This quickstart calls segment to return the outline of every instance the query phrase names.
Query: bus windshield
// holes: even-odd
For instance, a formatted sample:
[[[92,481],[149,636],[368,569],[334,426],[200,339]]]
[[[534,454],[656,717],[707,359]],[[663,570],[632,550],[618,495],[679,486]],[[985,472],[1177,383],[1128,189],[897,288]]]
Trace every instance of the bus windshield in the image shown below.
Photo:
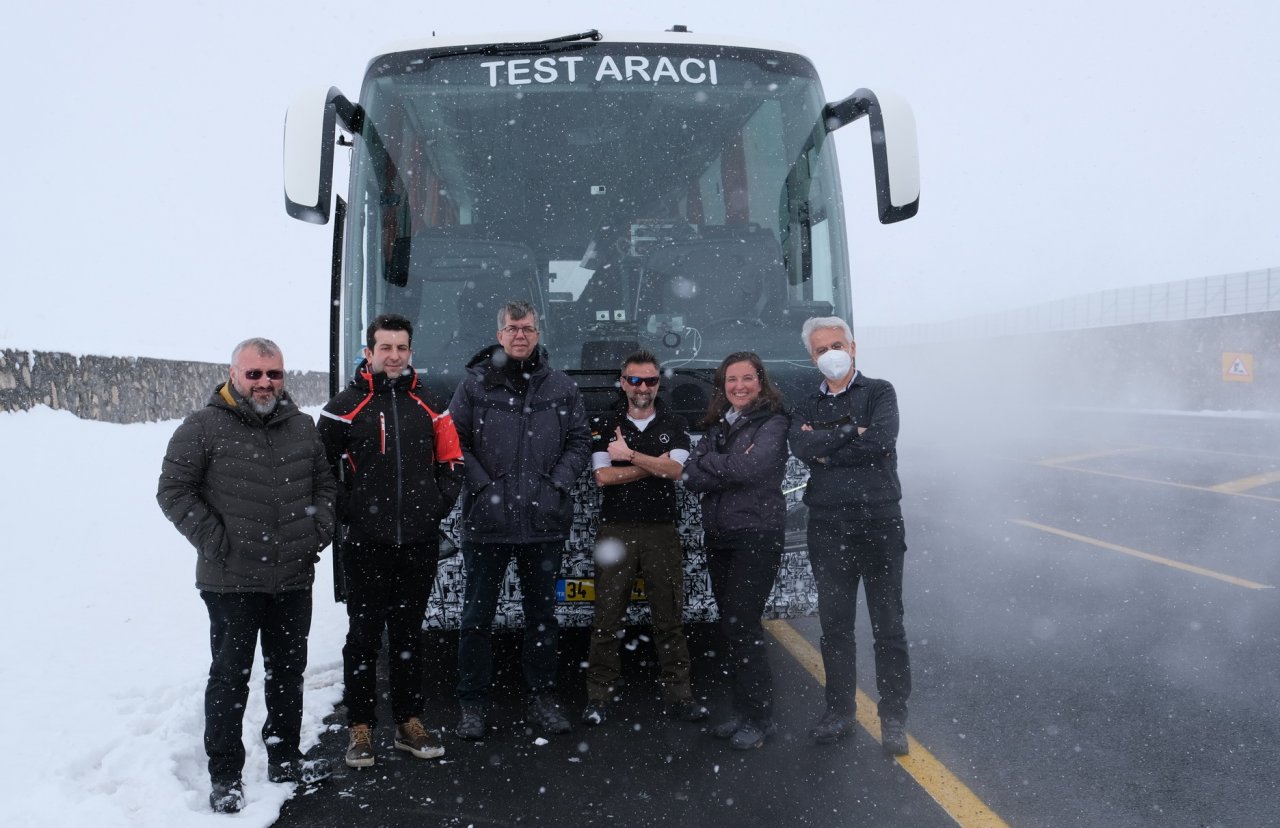
[[[365,323],[379,312],[399,312],[415,322],[415,367],[440,380],[459,380],[469,358],[496,340],[497,312],[505,299],[522,298],[534,304],[554,366],[575,372],[608,371],[615,376],[623,357],[638,346],[652,350],[668,370],[711,368],[729,351],[750,348],[770,360],[808,364],[798,333],[804,318],[849,313],[847,257],[835,159],[822,122],[823,93],[811,63],[795,54],[722,46],[628,43],[575,43],[544,47],[531,54],[401,52],[372,61],[362,90],[363,124],[354,142],[344,257],[342,366],[348,377],[358,359]]]

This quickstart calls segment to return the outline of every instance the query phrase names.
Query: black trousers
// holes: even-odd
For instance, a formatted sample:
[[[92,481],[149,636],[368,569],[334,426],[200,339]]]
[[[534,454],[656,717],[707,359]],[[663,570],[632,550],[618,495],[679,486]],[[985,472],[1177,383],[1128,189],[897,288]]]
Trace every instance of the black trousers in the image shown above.
[[[263,652],[266,718],[261,734],[267,749],[269,763],[276,764],[298,758],[303,698],[303,675],[307,660],[307,645],[312,613],[312,597],[310,589],[273,594],[200,592],[209,612],[212,661],[205,696],[205,746],[210,776],[214,782],[228,782],[240,779],[245,757],[241,728],[249,691],[249,680],[259,635]]]
[[[863,583],[874,642],[874,656],[880,716],[906,722],[907,700],[911,691],[911,676],[902,597],[903,569],[906,549],[904,524],[901,518],[853,520],[827,510],[811,511],[808,527],[809,554],[817,588],[822,633],[821,648],[826,676],[826,702],[829,709],[852,716],[856,706],[856,657],[855,624],[859,582]]]
[[[423,627],[425,611],[436,574],[438,562],[438,544],[382,545],[356,541],[344,546],[344,569],[347,581],[348,632],[343,650],[344,676],[344,700],[349,724],[376,725],[376,667],[385,627],[389,644],[389,674],[392,715],[398,725],[423,712]]]
[[[771,721],[773,688],[761,619],[779,569],[784,543],[783,530],[736,533],[730,537],[708,536],[706,540],[707,564],[712,588],[718,607],[720,628],[727,642],[734,687],[733,704],[735,713],[759,721]]]

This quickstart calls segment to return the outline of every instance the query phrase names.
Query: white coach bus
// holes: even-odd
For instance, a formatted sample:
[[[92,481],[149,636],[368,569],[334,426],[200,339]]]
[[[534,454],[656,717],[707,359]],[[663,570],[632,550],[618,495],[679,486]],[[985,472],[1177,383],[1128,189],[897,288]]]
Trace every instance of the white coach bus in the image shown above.
[[[866,115],[869,123],[880,221],[888,223],[912,217],[918,208],[919,181],[914,121],[907,105],[893,96],[864,89],[829,103],[810,60],[778,45],[708,37],[677,26],[667,32],[524,37],[489,43],[428,39],[380,54],[368,63],[358,101],[333,88],[319,88],[297,98],[285,118],[285,207],[294,218],[323,225],[334,217],[330,381],[334,393],[351,379],[368,321],[383,311],[403,314],[414,322],[415,365],[433,391],[447,400],[472,355],[495,340],[497,308],[508,298],[524,298],[535,305],[553,365],[574,376],[594,411],[613,404],[622,357],[640,346],[655,352],[663,364],[665,402],[695,424],[705,415],[713,370],[727,353],[748,348],[759,353],[785,394],[803,393],[818,378],[799,342],[800,324],[811,315],[838,315],[852,322],[848,248],[832,132]],[[561,574],[561,621],[587,624],[599,493],[587,473],[576,490],[576,518]],[[794,459],[787,483],[790,508],[787,554],[768,611],[778,617],[811,613],[816,601],[804,547],[803,470]],[[705,570],[697,499],[681,490],[689,621],[712,620],[715,611]],[[457,627],[461,601],[461,559],[444,557],[427,616],[430,626]],[[509,575],[497,624],[522,623],[517,587]],[[333,194],[335,147],[350,153],[347,194]],[[633,623],[648,613],[642,602],[631,609]]]

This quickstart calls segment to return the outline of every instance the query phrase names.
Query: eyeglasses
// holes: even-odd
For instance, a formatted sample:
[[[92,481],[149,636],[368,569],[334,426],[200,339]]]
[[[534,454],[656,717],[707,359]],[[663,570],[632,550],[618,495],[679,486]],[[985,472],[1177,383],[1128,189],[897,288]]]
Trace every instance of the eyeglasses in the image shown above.
[[[652,388],[657,386],[660,381],[660,377],[656,376],[648,377],[643,377],[628,375],[623,375],[622,379],[630,385],[634,387],[642,385]]]
[[[256,381],[262,378],[264,373],[268,379],[275,381],[279,381],[283,379],[285,375],[283,370],[275,369],[270,369],[265,371],[261,369],[248,369],[241,372],[243,377],[251,381]]]
[[[508,325],[501,329],[502,332],[513,336],[518,335],[533,336],[539,334],[539,329],[531,326],[520,326]]]

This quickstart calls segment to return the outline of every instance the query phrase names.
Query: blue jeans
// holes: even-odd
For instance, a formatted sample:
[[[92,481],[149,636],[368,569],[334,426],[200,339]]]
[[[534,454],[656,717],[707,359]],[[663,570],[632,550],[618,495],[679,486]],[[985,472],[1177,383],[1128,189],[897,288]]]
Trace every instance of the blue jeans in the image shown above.
[[[515,559],[524,617],[524,636],[522,654],[522,672],[529,691],[536,693],[551,690],[556,686],[559,628],[555,613],[555,589],[564,545],[562,541],[527,544],[462,544],[462,552],[466,576],[459,640],[458,662],[460,677],[458,688],[460,701],[466,706],[482,706],[487,704],[492,678],[492,629],[501,587],[511,559]]]
[[[880,716],[905,722],[912,677],[903,618],[902,582],[906,544],[902,518],[862,520],[851,519],[827,510],[811,510],[808,528],[809,555],[817,588],[819,616],[822,630],[821,649],[826,675],[826,707],[847,716],[854,713],[856,690],[856,659],[855,624],[859,583],[863,583],[874,642],[874,657]]]
[[[249,679],[259,634],[262,642],[265,700],[267,715],[261,734],[267,749],[269,763],[276,764],[298,758],[303,698],[303,675],[307,660],[307,645],[312,613],[312,597],[310,589],[273,594],[200,592],[209,612],[212,661],[205,696],[205,746],[210,776],[215,783],[240,780],[246,754],[242,738],[242,723],[249,692]]]

